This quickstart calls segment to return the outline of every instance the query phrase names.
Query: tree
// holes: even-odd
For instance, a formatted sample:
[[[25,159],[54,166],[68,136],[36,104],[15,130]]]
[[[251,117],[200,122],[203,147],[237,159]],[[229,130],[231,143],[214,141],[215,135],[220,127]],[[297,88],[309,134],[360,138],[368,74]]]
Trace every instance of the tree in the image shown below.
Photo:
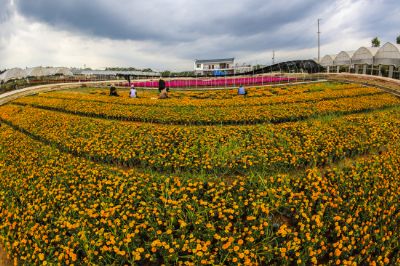
[[[161,76],[163,77],[167,77],[171,76],[171,71],[166,70],[166,71],[161,72]]]
[[[373,47],[380,47],[380,39],[379,41],[378,37],[376,37],[371,40],[372,46]]]
[[[400,44],[400,34],[398,37],[397,35],[396,43],[399,44]]]

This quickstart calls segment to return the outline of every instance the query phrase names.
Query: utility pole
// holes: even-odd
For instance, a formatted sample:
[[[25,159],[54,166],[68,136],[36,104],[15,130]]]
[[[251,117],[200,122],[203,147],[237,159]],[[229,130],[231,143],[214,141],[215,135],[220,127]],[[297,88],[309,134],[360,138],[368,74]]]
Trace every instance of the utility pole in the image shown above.
[[[272,64],[273,66],[275,63],[275,51],[273,50]]]
[[[320,63],[320,33],[321,35],[320,28],[320,20],[322,19],[318,19],[317,21],[318,25],[318,33],[317,31],[318,37],[318,63]]]

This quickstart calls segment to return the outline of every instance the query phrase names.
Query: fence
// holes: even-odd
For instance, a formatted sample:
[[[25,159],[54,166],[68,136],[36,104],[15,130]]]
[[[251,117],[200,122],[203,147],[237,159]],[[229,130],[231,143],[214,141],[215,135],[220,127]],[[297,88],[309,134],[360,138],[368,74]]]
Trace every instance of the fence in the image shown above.
[[[377,76],[393,78],[394,79],[400,79],[400,67],[396,68],[394,66],[391,72],[390,67],[391,66],[381,65],[382,66],[365,65],[365,69],[363,65],[356,67],[353,65],[351,66],[340,66],[338,71],[336,66],[332,67],[330,67],[330,73],[342,73],[363,74]],[[325,68],[324,72],[327,73],[327,68]]]
[[[189,78],[165,79],[166,87],[173,88],[186,88],[190,89],[203,88],[228,88],[237,87],[241,85],[246,86],[260,86],[278,84],[284,84],[291,83],[304,82],[314,80],[318,80],[318,77],[314,76],[310,76],[305,74],[294,74],[282,75],[278,74],[273,76],[271,75],[258,75],[250,76],[232,77],[196,78]],[[121,82],[115,85],[126,87],[132,85],[136,87],[143,88],[158,88],[159,80],[146,80],[142,81],[134,81],[130,83],[125,82]]]

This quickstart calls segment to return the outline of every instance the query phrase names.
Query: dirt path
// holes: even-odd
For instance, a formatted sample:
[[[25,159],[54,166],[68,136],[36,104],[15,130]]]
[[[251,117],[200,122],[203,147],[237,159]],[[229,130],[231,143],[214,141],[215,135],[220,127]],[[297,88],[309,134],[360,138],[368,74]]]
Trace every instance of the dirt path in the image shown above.
[[[114,80],[112,81],[86,82],[84,83],[69,83],[51,84],[35,86],[17,90],[11,91],[6,93],[0,94],[0,106],[21,97],[37,94],[38,93],[77,88],[88,87],[95,85],[101,85],[105,87],[108,83],[119,82]],[[274,84],[270,84],[255,86],[249,86],[252,87],[259,88],[263,87],[286,86],[299,85],[304,84],[325,82],[327,81],[323,79],[314,80],[302,81],[291,83]],[[213,90],[222,90],[237,89],[237,87],[226,87],[210,88],[206,87],[204,88],[187,88],[189,89],[181,88],[182,89],[175,88],[171,88],[177,91],[190,91]],[[140,88],[146,90],[158,90],[158,88]]]
[[[0,94],[0,106],[8,102],[16,99],[22,97],[39,93],[67,89],[71,89],[92,86],[97,85],[101,85],[105,86],[108,84],[117,81],[113,80],[109,81],[87,82],[83,83],[78,82],[72,83],[67,83],[51,84],[29,87]]]
[[[13,262],[9,259],[7,258],[7,254],[3,248],[4,247],[0,246],[0,266],[12,266],[13,264]]]
[[[328,74],[324,73],[318,75],[322,75],[325,78],[332,81],[343,81],[361,84],[365,85],[374,86],[394,95],[400,98],[400,80],[383,77],[367,75],[355,74],[346,73],[342,73]]]

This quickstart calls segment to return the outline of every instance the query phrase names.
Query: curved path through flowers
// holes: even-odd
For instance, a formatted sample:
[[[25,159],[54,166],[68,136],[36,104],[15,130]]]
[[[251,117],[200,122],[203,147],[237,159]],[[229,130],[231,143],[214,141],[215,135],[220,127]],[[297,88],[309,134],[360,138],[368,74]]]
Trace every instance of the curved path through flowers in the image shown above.
[[[362,84],[375,86],[383,90],[396,96],[400,97],[400,80],[393,79],[382,77],[366,75],[343,73],[331,74],[321,73],[316,75],[325,79],[343,81],[349,81]],[[0,105],[6,104],[7,102],[12,101],[18,98],[43,92],[54,91],[58,90],[80,88],[86,86],[92,86],[99,85],[106,86],[110,83],[120,83],[122,80],[110,80],[108,81],[89,82],[81,83],[83,82],[51,84],[29,87],[0,94]],[[206,90],[221,89],[219,88],[197,88]],[[305,82],[291,83],[289,84],[294,84],[311,83],[310,82]],[[273,86],[279,84],[272,84],[266,86]],[[321,83],[321,80],[317,81]]]

